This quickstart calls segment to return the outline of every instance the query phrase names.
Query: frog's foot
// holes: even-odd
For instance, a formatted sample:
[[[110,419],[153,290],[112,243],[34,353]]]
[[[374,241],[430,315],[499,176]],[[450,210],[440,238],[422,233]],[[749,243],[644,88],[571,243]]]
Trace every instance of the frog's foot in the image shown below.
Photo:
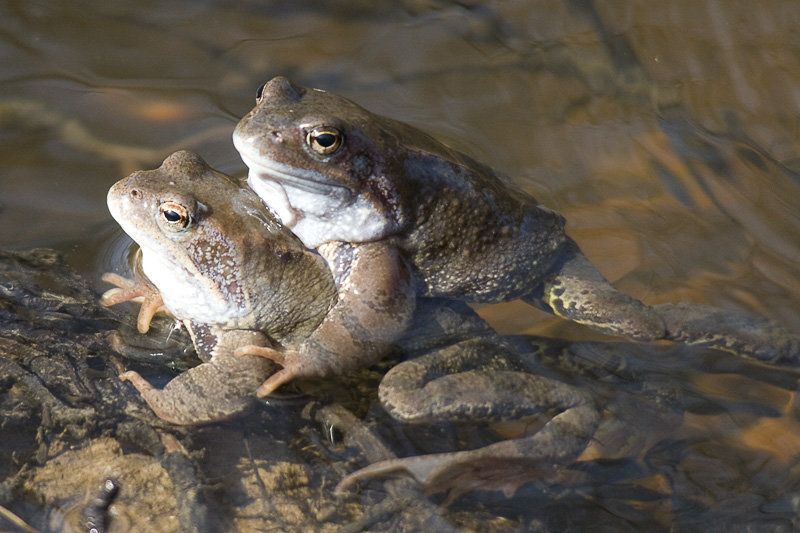
[[[136,371],[128,370],[130,371],[125,371],[119,374],[118,379],[124,382],[126,381],[132,383],[134,386],[143,396],[151,391],[155,390],[150,383],[146,380]]]
[[[184,410],[179,407],[176,408],[176,399],[164,391],[154,387],[136,371],[127,371],[122,373],[118,376],[121,381],[128,381],[133,385],[154,413],[161,419],[174,424],[183,425],[191,425],[199,422],[193,418],[182,416]]]
[[[119,372],[118,379],[129,382],[135,387],[145,401],[159,418],[173,422],[170,411],[162,409],[160,395],[161,391],[155,388],[137,372],[131,370],[125,371],[121,363],[116,358],[112,358],[112,361]]]
[[[119,373],[118,378],[120,381],[129,382],[134,386],[143,398],[153,410],[159,418],[166,419],[164,413],[159,410],[159,402],[157,398],[160,391],[156,389],[145,379],[137,372],[130,370],[126,371],[120,361],[115,358],[110,358]]]
[[[652,306],[663,317],[667,330],[667,339],[687,344],[705,346],[737,354],[768,363],[780,363],[797,365],[800,361],[800,336],[791,333],[773,321],[724,310],[702,304],[684,303],[674,304],[669,303]]]
[[[169,313],[165,307],[159,291],[154,285],[144,281],[134,281],[112,273],[104,273],[101,280],[116,286],[116,287],[105,292],[101,298],[101,305],[108,306],[130,301],[142,304],[137,319],[137,328],[140,333],[147,333],[154,315],[159,312]]]
[[[394,475],[409,475],[431,492],[455,491],[461,493],[479,489],[501,489],[511,494],[520,485],[535,479],[540,479],[543,473],[554,472],[556,466],[565,464],[576,459],[586,446],[599,420],[599,413],[593,406],[583,405],[566,411],[556,416],[538,432],[531,436],[499,442],[479,449],[460,452],[436,454],[380,461],[348,475],[336,486],[336,492],[343,492],[357,482]]]
[[[283,367],[271,376],[258,388],[257,393],[258,397],[264,397],[268,395],[285,383],[297,377],[309,377],[318,375],[310,370],[308,361],[304,361],[298,352],[291,350],[281,351],[267,347],[255,345],[248,345],[240,347],[235,350],[234,355],[238,357],[251,355],[268,359]]]

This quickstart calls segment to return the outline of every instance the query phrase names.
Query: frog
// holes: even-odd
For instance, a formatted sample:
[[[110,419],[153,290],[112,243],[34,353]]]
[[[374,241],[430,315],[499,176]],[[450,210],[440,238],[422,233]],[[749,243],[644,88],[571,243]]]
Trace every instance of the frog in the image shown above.
[[[131,382],[158,417],[175,424],[194,425],[214,422],[237,416],[256,403],[255,389],[278,369],[274,363],[260,357],[238,357],[233,354],[240,345],[267,345],[277,347],[295,347],[319,327],[338,298],[331,272],[322,258],[304,245],[265,209],[260,199],[236,180],[216,171],[193,152],[178,151],[166,158],[156,170],[137,171],[110,187],[106,200],[112,216],[140,247],[133,280],[114,273],[103,278],[117,287],[106,292],[100,300],[107,306],[127,301],[142,303],[138,319],[138,330],[146,332],[154,312],[165,311],[188,329],[201,364],[173,378],[163,389],[155,388],[134,370],[121,373],[120,379]]]
[[[764,361],[796,365],[800,357],[800,338],[772,321],[695,303],[648,305],[612,286],[567,234],[565,218],[511,184],[507,178],[406,123],[374,114],[348,99],[323,90],[303,87],[280,75],[258,88],[255,107],[238,122],[233,134],[233,143],[249,170],[247,183],[307,247],[319,249],[337,269],[346,269],[348,257],[367,247],[378,268],[361,261],[358,276],[371,279],[372,287],[352,282],[361,290],[342,293],[336,307],[345,308],[367,295],[371,287],[389,291],[389,281],[380,272],[387,271],[413,281],[398,292],[397,312],[384,313],[383,333],[401,335],[419,298],[448,298],[477,303],[494,303],[518,299],[553,314],[605,333],[642,342],[666,340],[715,348]],[[302,358],[257,348],[241,351],[280,361],[296,360],[294,375],[323,375],[327,370],[307,353]],[[268,380],[259,393],[268,393],[276,384]],[[397,261],[394,271],[387,268],[388,261]]]
[[[214,169],[192,152],[180,151],[168,157],[158,169],[136,172],[110,187],[107,204],[114,218],[139,246],[133,281],[115,274],[104,278],[117,287],[106,292],[101,300],[108,306],[128,301],[141,303],[139,325],[146,329],[154,309],[163,309],[187,328],[203,363],[173,378],[163,390],[156,389],[134,370],[120,373],[120,379],[131,382],[157,416],[173,424],[194,425],[215,422],[240,415],[256,401],[256,390],[265,378],[279,371],[274,362],[262,357],[235,354],[239,345],[268,346],[277,350],[292,350],[316,333],[334,309],[345,272],[338,273],[280,223],[252,190]],[[452,466],[475,462],[519,459],[560,462],[576,457],[589,441],[600,417],[592,396],[567,382],[540,375],[526,362],[526,349],[499,335],[464,302],[429,298],[416,308],[411,329],[396,341],[396,348],[406,353],[406,359],[396,365],[380,383],[378,397],[390,416],[404,423],[431,423],[435,421],[463,421],[468,423],[513,419],[540,412],[554,415],[535,433],[482,448],[393,460],[354,472],[345,482],[349,484],[403,468],[424,484]]]

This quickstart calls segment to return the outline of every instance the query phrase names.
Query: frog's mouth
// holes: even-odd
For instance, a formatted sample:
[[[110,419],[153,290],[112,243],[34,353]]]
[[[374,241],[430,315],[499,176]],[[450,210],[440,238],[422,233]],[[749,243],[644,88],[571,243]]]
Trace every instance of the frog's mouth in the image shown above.
[[[318,215],[329,214],[352,201],[352,194],[350,190],[338,183],[327,178],[316,172],[299,169],[272,162],[268,166],[243,156],[242,158],[249,168],[248,184],[276,214],[284,225],[293,228],[301,217],[308,215]]]
[[[340,183],[326,177],[318,172],[311,170],[300,169],[272,161],[267,165],[253,160],[242,154],[242,159],[250,170],[249,177],[254,177],[260,179],[267,179],[291,186],[309,193],[335,197],[343,199],[351,195],[350,191]]]

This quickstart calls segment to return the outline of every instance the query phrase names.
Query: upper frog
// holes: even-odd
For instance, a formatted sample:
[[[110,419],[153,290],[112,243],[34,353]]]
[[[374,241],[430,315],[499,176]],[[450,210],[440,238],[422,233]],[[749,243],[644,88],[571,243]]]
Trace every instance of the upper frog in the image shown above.
[[[231,178],[213,170],[192,152],[180,151],[168,157],[158,169],[136,172],[115,184],[108,193],[108,209],[119,224],[141,246],[140,268],[146,278],[131,283],[115,275],[107,279],[121,287],[107,292],[103,302],[109,305],[142,298],[163,307],[188,327],[203,364],[176,378],[162,391],[154,390],[134,371],[122,375],[133,382],[160,417],[179,423],[195,423],[220,419],[237,412],[255,398],[255,391],[264,379],[275,372],[275,366],[260,358],[233,356],[236,349],[244,345],[272,346],[281,349],[295,348],[321,325],[337,298],[333,276],[321,256],[309,250],[267,210],[254,193]],[[140,329],[145,329],[150,316],[140,323]]]
[[[484,301],[502,301],[522,296],[552,267],[560,248],[565,244],[564,219],[527,195],[504,184],[491,169],[448,147],[407,124],[373,114],[345,98],[324,91],[299,87],[279,76],[263,86],[258,95],[256,107],[238,123],[232,138],[250,171],[248,183],[309,248],[331,241],[362,243],[397,238],[397,245],[416,270],[417,293]]]
[[[363,298],[393,290],[396,286],[386,273],[401,281],[410,275],[412,284],[395,289],[394,299],[380,313],[382,327],[376,328],[384,337],[399,335],[408,324],[409,310],[417,296],[440,296],[470,301],[493,302],[520,298],[557,315],[605,332],[644,341],[666,339],[709,345],[767,360],[800,358],[797,339],[782,330],[721,319],[721,311],[691,304],[651,307],[615,289],[564,232],[564,218],[502,180],[495,172],[405,123],[374,114],[344,98],[325,91],[298,86],[278,76],[259,89],[255,107],[238,123],[233,135],[234,144],[249,168],[248,184],[306,245],[318,249],[337,273],[344,273],[336,308],[346,308]],[[309,376],[326,372],[311,352],[300,360]],[[362,259],[357,270],[351,258],[360,255]]]

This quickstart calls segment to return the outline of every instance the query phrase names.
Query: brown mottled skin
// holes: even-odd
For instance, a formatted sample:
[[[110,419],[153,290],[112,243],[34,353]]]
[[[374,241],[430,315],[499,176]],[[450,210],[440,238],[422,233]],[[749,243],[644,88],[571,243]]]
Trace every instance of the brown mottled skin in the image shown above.
[[[154,308],[163,307],[188,327],[198,353],[204,363],[176,377],[162,390],[155,389],[133,370],[119,376],[132,382],[159,417],[177,424],[196,424],[216,421],[236,415],[256,401],[255,391],[263,381],[279,369],[270,361],[257,357],[236,357],[233,351],[244,345],[274,346],[277,350],[297,347],[320,327],[336,299],[335,285],[324,261],[315,253],[308,251],[296,237],[278,223],[255,194],[232,179],[210,168],[195,154],[183,151],[174,153],[156,170],[136,172],[111,187],[107,199],[112,215],[141,248],[141,274],[134,283],[115,275],[104,278],[120,288],[107,291],[102,301],[109,305],[129,300],[144,301],[138,326],[145,332]]]
[[[385,330],[400,332],[409,320],[408,309],[418,297],[442,297],[481,302],[495,302],[520,298],[557,315],[604,332],[643,341],[666,339],[692,344],[702,344],[767,361],[797,363],[800,356],[800,339],[770,322],[729,315],[717,309],[695,304],[648,306],[614,288],[564,232],[564,218],[504,182],[490,169],[405,123],[373,114],[347,99],[324,91],[297,86],[278,76],[259,89],[256,106],[238,124],[233,135],[234,144],[249,168],[248,184],[307,246],[385,249],[383,257],[398,257],[397,273],[407,272],[413,279],[415,291],[399,290],[410,301],[394,300],[401,312],[383,314],[392,325]],[[340,291],[339,309],[369,295],[370,286],[355,282],[350,286],[362,288],[357,294]],[[389,284],[376,281],[386,269],[386,262],[374,269],[361,262],[362,277],[385,290]]]

